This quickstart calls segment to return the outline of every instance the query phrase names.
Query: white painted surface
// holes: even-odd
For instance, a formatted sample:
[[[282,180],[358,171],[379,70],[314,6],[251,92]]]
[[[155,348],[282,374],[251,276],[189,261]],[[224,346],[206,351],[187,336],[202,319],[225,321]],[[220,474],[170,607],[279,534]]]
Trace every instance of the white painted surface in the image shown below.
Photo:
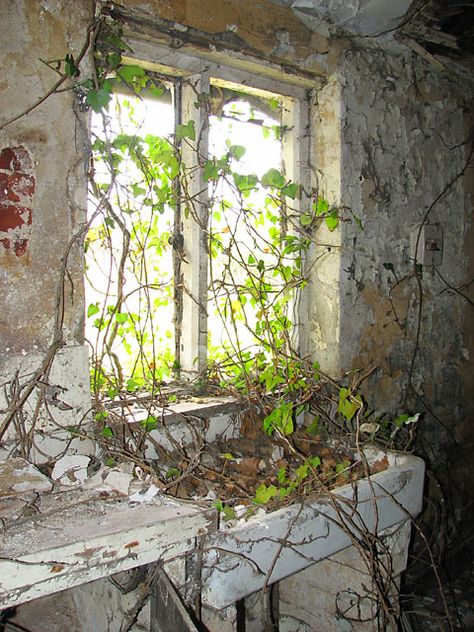
[[[94,455],[98,449],[91,440],[71,436],[67,428],[72,427],[85,431],[87,424],[90,420],[91,402],[88,360],[88,348],[84,345],[68,345],[56,353],[46,384],[41,381],[27,399],[22,409],[26,427],[30,427],[36,414],[35,431],[30,457],[34,463],[43,463],[61,455],[68,449],[69,454],[83,454]],[[0,383],[5,383],[17,375],[20,386],[25,387],[44,360],[44,355],[39,352],[30,352],[26,355],[11,356],[3,361],[0,371]],[[9,450],[13,449],[18,440],[14,426],[11,424],[4,438],[5,458]],[[8,409],[4,390],[0,390],[0,409]],[[38,414],[37,409],[39,391],[42,391],[43,403]],[[0,424],[5,417],[0,414]]]
[[[135,506],[111,496],[107,497],[75,490],[64,494],[49,495],[36,520],[31,518],[24,522],[20,521],[2,532],[0,567],[0,609],[82,584],[145,564],[184,554],[195,547],[195,538],[211,528],[212,522],[209,512],[184,503],[150,504]]]
[[[347,485],[333,492],[331,502],[327,497],[296,504],[259,518],[251,519],[241,525],[215,533],[206,541],[205,546],[208,551],[204,560],[202,601],[205,605],[220,609],[264,587],[266,583],[273,583],[291,575],[351,545],[351,533],[357,535],[358,529],[367,529],[375,533],[418,514],[421,509],[424,472],[424,464],[421,459],[408,455],[390,455],[390,465],[389,469],[362,480],[355,486]]]

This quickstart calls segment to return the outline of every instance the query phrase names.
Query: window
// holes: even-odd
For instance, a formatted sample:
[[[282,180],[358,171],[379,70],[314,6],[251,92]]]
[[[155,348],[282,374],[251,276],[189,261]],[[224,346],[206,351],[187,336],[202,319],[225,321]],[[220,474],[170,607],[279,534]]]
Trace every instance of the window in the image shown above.
[[[146,72],[136,62],[124,67],[114,80],[114,93],[106,113],[94,114],[92,125],[93,161],[91,171],[90,229],[86,241],[87,338],[92,348],[92,380],[94,391],[106,390],[111,396],[123,388],[132,391],[143,388],[154,391],[173,379],[231,381],[242,387],[249,373],[269,362],[282,362],[298,344],[298,311],[302,311],[301,293],[305,286],[304,261],[309,242],[301,218],[312,195],[305,180],[309,171],[300,168],[307,153],[305,131],[307,116],[304,91],[267,82],[266,89],[256,88],[250,77],[218,68],[191,74],[173,69],[169,74]],[[237,75],[239,83],[226,78]]]

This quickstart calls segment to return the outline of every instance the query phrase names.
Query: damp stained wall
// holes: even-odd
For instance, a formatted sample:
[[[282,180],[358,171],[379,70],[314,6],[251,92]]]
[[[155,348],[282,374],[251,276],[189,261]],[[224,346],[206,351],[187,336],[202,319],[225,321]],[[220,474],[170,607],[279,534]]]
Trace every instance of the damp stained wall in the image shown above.
[[[420,59],[403,51],[386,51],[367,46],[363,49],[349,48],[342,53],[336,70],[319,92],[314,114],[315,161],[322,176],[319,181],[322,193],[345,210],[346,220],[337,234],[330,234],[323,226],[315,236],[312,257],[320,263],[313,268],[310,307],[310,346],[323,365],[333,372],[356,371],[358,376],[372,371],[362,385],[364,396],[377,413],[393,419],[399,412],[420,413],[418,449],[429,462],[447,497],[453,502],[454,512],[450,517],[462,525],[472,517],[472,444],[473,340],[472,287],[473,271],[472,222],[472,165],[463,173],[470,147],[468,139],[473,120],[468,111],[469,97],[449,75],[436,72]],[[443,237],[442,264],[435,269],[427,265],[416,272],[410,248],[412,234],[423,220],[440,225]],[[462,288],[470,303],[450,288]]]
[[[3,68],[0,84],[0,379],[1,386],[0,409],[4,409],[6,399],[10,401],[43,361],[53,344],[60,350],[53,367],[52,383],[66,390],[61,392],[68,409],[67,414],[52,406],[57,421],[66,424],[80,420],[90,406],[87,361],[83,330],[84,315],[82,241],[74,238],[85,224],[86,187],[85,174],[88,167],[88,142],[87,118],[78,112],[72,91],[52,95],[25,116],[20,115],[43,98],[59,78],[44,62],[63,58],[68,51],[76,57],[84,44],[91,15],[91,3],[75,2],[73,12],[70,4],[56,0],[19,0],[2,4],[0,10],[0,44]],[[30,413],[35,409],[35,388],[26,405]]]

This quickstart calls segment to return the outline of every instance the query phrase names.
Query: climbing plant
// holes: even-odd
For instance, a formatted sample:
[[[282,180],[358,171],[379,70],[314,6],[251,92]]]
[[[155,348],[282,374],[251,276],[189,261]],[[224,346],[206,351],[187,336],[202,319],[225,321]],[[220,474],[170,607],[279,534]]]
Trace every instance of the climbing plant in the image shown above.
[[[173,314],[178,291],[184,291],[176,271],[178,259],[186,260],[186,245],[174,222],[178,208],[198,224],[188,184],[193,168],[183,158],[182,147],[192,148],[202,132],[191,118],[178,123],[170,133],[152,133],[143,127],[139,105],[148,100],[165,101],[170,93],[170,82],[135,64],[125,64],[123,54],[131,52],[117,23],[101,19],[92,29],[95,59],[92,75],[83,80],[77,59],[69,53],[63,59],[46,62],[76,93],[81,109],[92,109],[97,118],[93,132],[90,177],[91,212],[84,243],[91,300],[87,303],[88,337],[92,353],[91,380],[95,401],[95,415],[103,434],[98,437],[103,446],[114,434],[107,424],[107,403],[144,391],[158,397],[165,405],[175,400],[177,391],[166,391],[165,386],[181,376]],[[196,155],[193,164],[201,167],[209,199],[206,248],[209,256],[208,311],[220,326],[210,330],[206,385],[211,389],[242,395],[267,436],[289,439],[302,422],[310,436],[319,436],[327,428],[359,439],[361,435],[383,438],[388,445],[411,430],[417,419],[407,415],[373,421],[358,390],[361,379],[356,374],[338,382],[324,375],[317,364],[300,355],[294,336],[296,305],[308,282],[304,263],[316,226],[324,222],[329,230],[336,230],[345,217],[315,190],[289,178],[282,162],[258,174],[244,165],[248,147],[224,134],[222,146],[211,155]],[[273,136],[278,143],[290,132],[281,122],[282,103],[278,98],[256,99],[215,89],[208,94],[196,94],[196,99],[214,120],[238,120],[243,117],[258,129],[261,139]],[[275,484],[258,484],[252,502],[256,507],[305,495],[309,480],[321,478],[319,457],[303,458],[294,469],[280,467]],[[344,459],[332,466],[331,476],[347,479],[350,464]],[[155,429],[160,421],[150,413],[140,426],[145,434]],[[224,499],[215,504],[231,520],[235,515]],[[165,473],[171,484],[184,473],[173,466]]]
[[[199,164],[208,196],[207,250],[208,258],[208,315],[209,323],[207,387],[242,395],[255,407],[265,433],[289,436],[303,420],[317,427],[351,434],[361,423],[366,437],[378,435],[388,443],[404,435],[401,417],[392,422],[367,419],[366,406],[357,391],[360,379],[337,383],[322,374],[318,364],[300,356],[293,331],[299,297],[308,284],[304,263],[315,227],[323,221],[331,232],[346,218],[314,189],[308,189],[287,177],[280,157],[260,174],[246,166],[246,158],[251,149],[239,140],[240,124],[256,128],[252,143],[260,143],[271,136],[274,150],[281,156],[281,145],[289,131],[282,122],[284,103],[279,97],[257,98],[247,93],[211,87],[210,94],[196,94],[196,103],[205,109],[211,125],[219,129],[219,140],[210,155],[201,155],[196,141],[202,132],[191,118],[178,124],[171,120],[162,134],[147,128],[143,111],[147,103],[162,108],[153,117],[170,115],[173,83],[136,65],[124,65],[122,55],[129,51],[118,24],[105,22],[97,35],[94,78],[79,83],[82,101],[95,112],[90,177],[91,209],[90,227],[85,238],[86,277],[93,300],[87,304],[88,336],[92,351],[92,387],[97,403],[139,391],[155,394],[167,390],[169,402],[177,397],[164,387],[180,379],[179,345],[180,325],[176,302],[184,291],[179,265],[189,263],[177,214],[200,225],[188,182]],[[197,153],[190,167],[183,159],[182,146]],[[73,76],[74,62],[69,56],[63,60],[65,72]],[[100,408],[96,418],[104,419]]]

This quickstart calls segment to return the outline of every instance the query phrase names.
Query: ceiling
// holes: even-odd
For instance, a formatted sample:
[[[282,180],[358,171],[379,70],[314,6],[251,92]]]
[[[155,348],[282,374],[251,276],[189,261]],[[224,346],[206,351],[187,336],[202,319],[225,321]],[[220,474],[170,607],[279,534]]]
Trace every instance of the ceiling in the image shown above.
[[[272,0],[273,2],[291,7],[302,21],[313,30],[336,34],[343,34],[374,39],[394,41],[411,48],[435,66],[471,75],[474,70],[474,0]]]

